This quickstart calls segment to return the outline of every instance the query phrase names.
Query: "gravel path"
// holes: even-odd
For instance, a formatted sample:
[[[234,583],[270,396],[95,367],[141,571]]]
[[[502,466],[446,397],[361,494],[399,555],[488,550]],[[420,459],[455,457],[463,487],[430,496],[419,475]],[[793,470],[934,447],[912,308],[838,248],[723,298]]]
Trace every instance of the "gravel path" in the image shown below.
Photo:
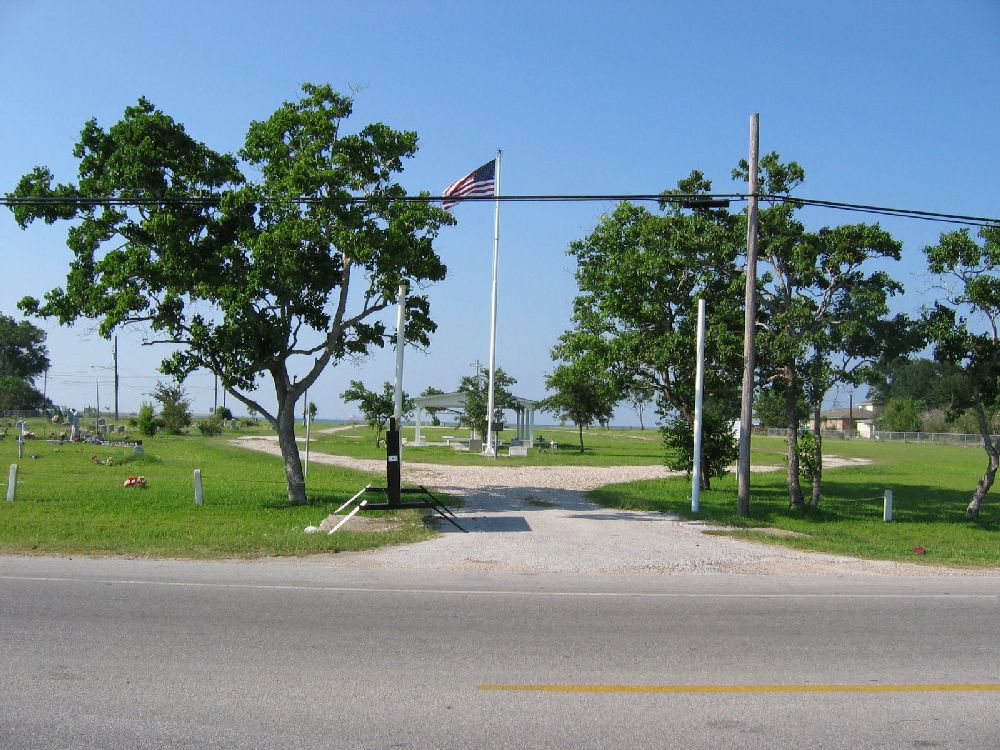
[[[459,466],[403,462],[403,480],[464,499],[464,506],[455,510],[459,523],[471,533],[464,534],[445,522],[436,523],[440,537],[416,544],[336,555],[337,564],[357,568],[444,569],[468,571],[547,572],[607,574],[733,573],[746,574],[825,574],[960,575],[964,571],[901,563],[871,561],[798,551],[703,533],[712,527],[664,514],[603,508],[587,500],[583,492],[608,484],[670,476],[662,466],[568,467]],[[385,462],[313,453],[309,460],[384,475]],[[234,440],[242,446],[277,454],[274,438],[249,438]],[[832,459],[829,466],[844,465],[852,461]]]

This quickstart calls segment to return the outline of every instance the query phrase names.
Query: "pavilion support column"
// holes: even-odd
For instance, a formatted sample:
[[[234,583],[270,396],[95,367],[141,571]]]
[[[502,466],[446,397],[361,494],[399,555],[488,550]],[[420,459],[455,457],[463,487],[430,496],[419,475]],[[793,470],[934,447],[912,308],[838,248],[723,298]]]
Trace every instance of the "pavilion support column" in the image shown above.
[[[416,415],[414,445],[421,445],[421,429],[422,407],[418,406],[416,409]]]
[[[534,445],[534,411],[533,407],[528,407],[528,431],[529,445]]]

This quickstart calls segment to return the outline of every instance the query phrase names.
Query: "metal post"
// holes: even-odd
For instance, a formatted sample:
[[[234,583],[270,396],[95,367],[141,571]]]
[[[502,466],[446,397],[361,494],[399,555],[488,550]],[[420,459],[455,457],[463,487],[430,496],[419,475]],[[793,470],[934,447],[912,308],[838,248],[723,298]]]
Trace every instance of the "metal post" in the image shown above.
[[[196,468],[194,471],[194,500],[197,505],[203,505],[203,492],[201,470]]]
[[[692,496],[691,509],[694,514],[700,511],[700,494],[702,438],[703,404],[704,366],[705,342],[705,300],[701,297],[698,302],[696,358],[695,407],[694,444],[692,479]]]
[[[307,412],[306,418],[305,439],[305,455],[304,474],[304,478],[308,478],[308,472],[310,452],[310,436],[311,422],[312,418],[310,413]]]
[[[394,416],[397,429],[402,431],[403,404],[403,373],[405,338],[405,302],[407,288],[405,282],[399,285],[398,294],[396,337],[396,346],[394,404]],[[400,456],[402,441],[400,438]]]
[[[15,499],[18,468],[18,464],[10,464],[6,500],[8,502],[13,502]]]
[[[892,490],[886,489],[884,495],[884,501],[883,518],[884,522],[891,522],[893,519],[893,495]]]
[[[487,421],[486,450],[496,454],[493,426],[495,401],[495,376],[496,358],[495,353],[497,306],[497,293],[499,250],[499,222],[501,162],[501,153],[499,149],[495,161],[495,222],[491,301],[492,305],[489,362],[489,376],[487,406]]]
[[[119,383],[118,360],[118,336],[115,334],[113,345],[114,380],[114,417],[116,424],[119,420]]]
[[[744,365],[741,400],[738,465],[738,515],[745,517],[749,515],[750,467],[750,452],[755,365],[756,285],[758,214],[758,161],[759,139],[759,113],[751,115],[750,126],[749,185],[744,330]]]

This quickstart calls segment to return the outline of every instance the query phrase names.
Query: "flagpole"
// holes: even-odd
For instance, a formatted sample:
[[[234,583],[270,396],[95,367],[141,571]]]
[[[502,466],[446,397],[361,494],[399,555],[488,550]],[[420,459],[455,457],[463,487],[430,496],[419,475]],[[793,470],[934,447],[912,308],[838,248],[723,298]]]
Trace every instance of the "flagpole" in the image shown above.
[[[496,333],[498,265],[499,253],[499,239],[500,181],[501,159],[502,151],[498,149],[495,161],[495,223],[493,256],[492,289],[491,295],[492,303],[490,344],[489,353],[489,373],[487,415],[487,439],[484,452],[496,453],[494,448],[493,419],[495,400],[495,353]]]

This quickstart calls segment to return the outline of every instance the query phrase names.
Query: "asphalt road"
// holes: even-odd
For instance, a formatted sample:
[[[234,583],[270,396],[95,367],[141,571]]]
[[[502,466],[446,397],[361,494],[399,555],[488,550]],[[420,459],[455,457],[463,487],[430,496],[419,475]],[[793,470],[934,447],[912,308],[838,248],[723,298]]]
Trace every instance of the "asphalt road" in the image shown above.
[[[1000,578],[801,577],[679,576],[533,576],[345,570],[320,562],[207,563],[0,557],[0,748],[272,748],[679,747],[992,748],[1000,744]]]

